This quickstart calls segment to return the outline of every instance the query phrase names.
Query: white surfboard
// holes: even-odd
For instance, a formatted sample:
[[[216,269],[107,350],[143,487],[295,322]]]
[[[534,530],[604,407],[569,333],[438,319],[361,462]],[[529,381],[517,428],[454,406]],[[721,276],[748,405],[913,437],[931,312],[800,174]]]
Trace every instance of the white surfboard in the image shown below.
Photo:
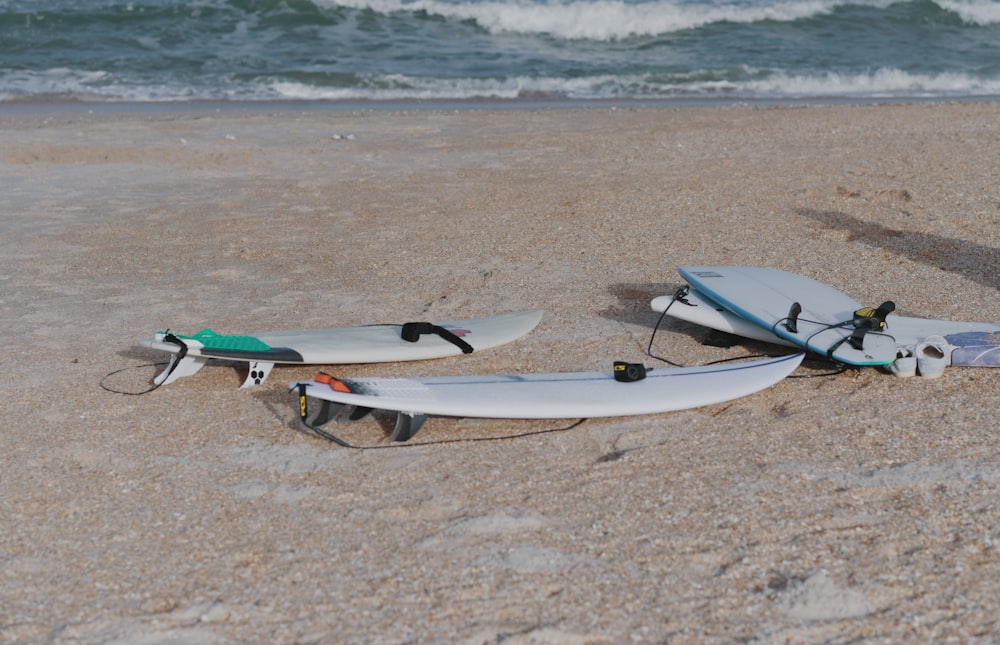
[[[397,441],[409,439],[429,415],[519,419],[550,419],[622,416],[658,413],[714,404],[745,396],[766,388],[785,378],[800,364],[804,354],[797,354],[770,359],[697,367],[649,369],[643,378],[629,382],[619,381],[613,372],[490,375],[414,378],[370,378],[336,379],[322,374],[316,380],[292,383],[289,388],[300,392],[300,413],[305,421],[308,413],[306,401],[309,396],[335,405],[323,407],[313,425],[320,425],[332,419],[358,420],[373,409],[399,412],[392,438]]]
[[[798,347],[795,343],[779,337],[771,331],[730,312],[691,287],[682,294],[658,296],[650,302],[652,310],[693,324],[755,340],[792,347]]]
[[[689,266],[678,268],[679,273],[695,289],[733,313],[787,341],[845,364],[863,366],[887,365],[896,359],[896,339],[884,329],[868,327],[874,319],[863,319],[859,325],[857,312],[864,306],[828,285],[802,276],[770,268],[715,266]]]
[[[948,364],[953,366],[1000,367],[1000,324],[990,323],[951,321],[899,316],[891,314],[886,317],[886,329],[896,340],[897,346],[914,346],[933,335],[943,336],[949,345]],[[765,329],[736,315],[692,288],[679,299],[669,295],[660,296],[651,300],[651,308],[656,311],[684,321],[747,338],[789,346],[795,345]]]
[[[430,323],[385,324],[346,328],[277,331],[225,337],[207,328],[190,337],[161,331],[152,339],[139,341],[140,345],[174,354],[170,363],[153,381],[158,385],[165,385],[181,377],[196,373],[209,359],[222,359],[249,363],[249,373],[241,387],[257,385],[264,381],[275,364],[317,364],[324,365],[406,361],[446,357],[499,346],[520,338],[532,330],[541,320],[542,310],[530,310],[491,317]]]

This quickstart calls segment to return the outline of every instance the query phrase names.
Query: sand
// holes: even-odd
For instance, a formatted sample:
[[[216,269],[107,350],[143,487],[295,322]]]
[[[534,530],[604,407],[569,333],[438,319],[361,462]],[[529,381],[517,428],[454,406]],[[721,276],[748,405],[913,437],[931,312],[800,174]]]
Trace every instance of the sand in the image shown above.
[[[135,345],[159,329],[190,333],[209,326],[222,333],[472,317],[543,306],[547,314],[535,332],[506,347],[435,361],[336,368],[343,375],[417,375],[609,369],[614,359],[666,366],[644,354],[657,318],[648,301],[682,286],[675,267],[688,263],[768,265],[820,279],[871,305],[892,298],[903,315],[1000,322],[1000,102],[961,104],[365,110],[228,109],[60,110],[0,113],[0,170],[4,205],[0,228],[0,412],[0,641],[22,643],[258,643],[994,642],[1000,633],[1000,474],[996,439],[1000,370],[952,367],[941,379],[899,379],[871,368],[829,375],[826,366],[811,362],[771,389],[729,403],[661,415],[568,422],[432,418],[408,445],[359,451],[340,448],[301,429],[288,382],[313,376],[315,368],[277,367],[263,387],[242,391],[236,366],[219,365],[142,396],[114,395],[102,386],[141,391],[165,356]],[[688,365],[768,351],[758,342],[715,348],[702,328],[668,320],[656,335],[654,353]],[[387,446],[385,418],[337,429],[347,439],[366,446]]]

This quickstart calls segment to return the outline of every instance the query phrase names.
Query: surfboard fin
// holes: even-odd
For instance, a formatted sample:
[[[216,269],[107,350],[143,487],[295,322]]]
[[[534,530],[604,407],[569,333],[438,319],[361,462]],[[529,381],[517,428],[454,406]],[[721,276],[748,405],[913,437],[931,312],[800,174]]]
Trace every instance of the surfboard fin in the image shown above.
[[[802,310],[800,303],[794,302],[790,308],[788,315],[785,321],[784,325],[789,332],[793,334],[798,334],[798,317]]]
[[[853,324],[855,328],[863,328],[871,330],[883,330],[886,326],[886,319],[887,315],[895,310],[895,304],[891,301],[885,301],[878,308],[866,307],[860,309],[854,312]]]
[[[338,416],[345,406],[343,404],[331,402],[323,399],[319,411],[309,424],[315,426],[321,426],[329,422]],[[306,421],[306,417],[303,415],[303,421]]]
[[[311,423],[308,421],[307,384],[299,383],[292,388],[298,390],[300,420],[303,425],[318,435],[339,445],[349,448],[355,447],[332,434],[325,431],[320,427],[335,417],[346,407],[342,404],[324,400],[318,413]]]
[[[373,408],[360,406],[350,406],[347,410],[342,413],[341,417],[346,417],[345,420],[349,422],[354,422],[359,421],[367,417],[373,412]]]
[[[182,377],[193,375],[205,365],[208,359],[204,357],[195,357],[178,354],[174,354],[167,367],[159,374],[154,378],[153,383],[158,386],[169,384]]]
[[[241,389],[246,388],[262,384],[266,379],[274,366],[274,363],[257,361],[253,361],[249,363],[249,370],[246,378],[240,388]]]
[[[882,332],[886,327],[886,318],[888,314],[895,310],[895,304],[891,301],[886,301],[876,308],[866,307],[855,311],[852,322],[854,329],[848,340],[849,344],[855,349],[862,350],[864,345],[866,335],[870,332]]]
[[[396,423],[391,435],[391,440],[401,442],[406,441],[413,437],[419,430],[427,419],[427,415],[418,413],[402,412],[398,412]]]

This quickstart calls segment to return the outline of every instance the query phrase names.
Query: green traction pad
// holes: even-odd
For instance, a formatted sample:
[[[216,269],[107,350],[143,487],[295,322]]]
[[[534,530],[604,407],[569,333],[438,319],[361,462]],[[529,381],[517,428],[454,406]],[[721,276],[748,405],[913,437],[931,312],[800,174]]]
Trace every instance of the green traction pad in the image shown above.
[[[255,337],[242,335],[235,335],[229,336],[221,335],[210,329],[206,328],[191,336],[186,336],[179,334],[174,334],[177,338],[194,340],[200,342],[206,349],[231,350],[258,352],[264,352],[270,350],[270,346]]]

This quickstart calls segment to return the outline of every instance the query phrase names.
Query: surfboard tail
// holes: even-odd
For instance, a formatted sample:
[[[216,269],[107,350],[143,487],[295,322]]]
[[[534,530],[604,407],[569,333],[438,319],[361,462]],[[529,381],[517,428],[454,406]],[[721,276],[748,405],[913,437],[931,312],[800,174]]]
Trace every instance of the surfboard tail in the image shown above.
[[[171,358],[166,368],[155,377],[153,381],[154,385],[159,386],[166,385],[175,381],[180,378],[192,375],[196,373],[206,364],[208,359],[204,357],[189,356],[180,354],[175,354]]]
[[[298,394],[300,419],[302,425],[320,436],[345,447],[356,448],[321,427],[331,422],[335,423],[356,422],[365,418],[373,412],[373,408],[336,402],[325,399],[317,399],[321,402],[319,410],[310,420],[308,382],[293,383],[293,389],[297,390]],[[395,439],[396,434],[405,435],[405,428],[400,428],[392,433],[394,440],[402,441],[406,439]],[[412,437],[423,423],[417,424],[406,438]]]

